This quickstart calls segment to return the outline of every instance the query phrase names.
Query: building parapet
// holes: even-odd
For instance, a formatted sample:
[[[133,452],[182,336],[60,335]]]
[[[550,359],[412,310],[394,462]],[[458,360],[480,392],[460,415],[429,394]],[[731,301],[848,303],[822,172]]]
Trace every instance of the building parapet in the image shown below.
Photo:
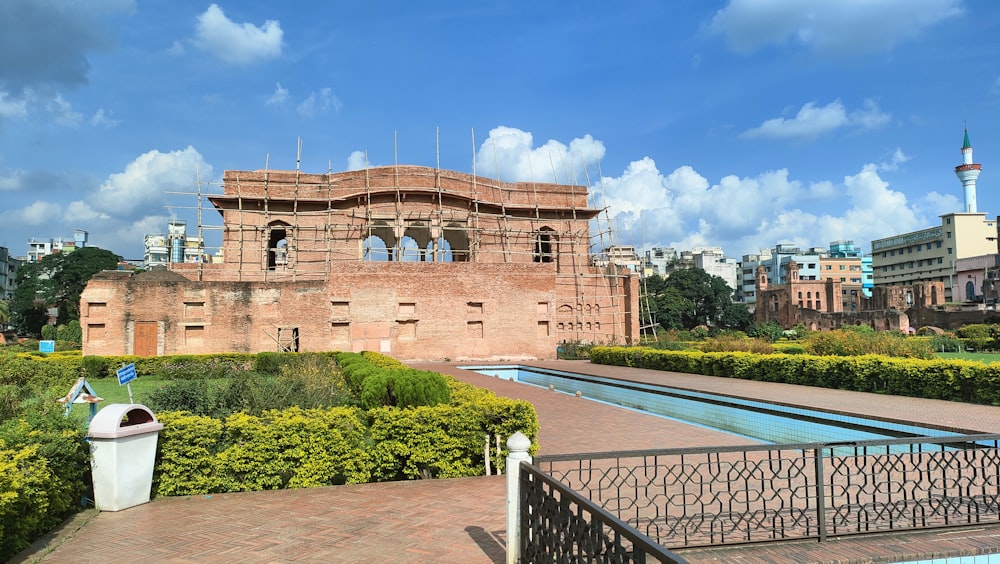
[[[938,239],[942,238],[942,228],[938,226],[923,230],[882,239],[872,240],[872,246],[873,252],[902,245]]]

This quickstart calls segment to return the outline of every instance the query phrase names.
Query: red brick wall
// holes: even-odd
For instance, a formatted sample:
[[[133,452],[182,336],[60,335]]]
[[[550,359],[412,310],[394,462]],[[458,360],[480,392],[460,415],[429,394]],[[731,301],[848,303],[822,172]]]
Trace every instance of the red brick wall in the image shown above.
[[[174,264],[169,271],[135,275],[107,273],[94,278],[81,297],[84,354],[131,354],[135,352],[137,323],[157,324],[156,354],[273,351],[297,341],[298,350],[377,350],[402,359],[552,358],[560,341],[628,343],[638,338],[638,280],[632,273],[609,275],[589,264],[590,221],[598,212],[587,207],[585,187],[501,182],[421,167],[390,167],[326,175],[309,175],[286,171],[226,171],[224,196],[212,199],[224,212],[224,262],[220,264]],[[408,233],[424,244],[449,225],[468,240],[464,262],[435,262],[437,257],[423,256],[423,262],[372,262],[362,260],[362,240],[376,228],[389,240]],[[272,229],[284,230],[288,244],[287,264],[268,265],[268,248]],[[540,232],[549,237],[543,262],[537,249]]]

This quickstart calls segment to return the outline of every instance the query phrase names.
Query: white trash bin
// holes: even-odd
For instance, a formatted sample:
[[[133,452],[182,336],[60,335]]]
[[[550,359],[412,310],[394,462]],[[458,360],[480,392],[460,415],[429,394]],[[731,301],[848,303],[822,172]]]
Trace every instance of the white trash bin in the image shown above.
[[[96,508],[103,511],[116,511],[145,503],[150,500],[152,477],[156,451],[158,433],[163,427],[147,407],[137,404],[111,404],[98,411],[89,425],[88,436],[91,447],[91,464]]]

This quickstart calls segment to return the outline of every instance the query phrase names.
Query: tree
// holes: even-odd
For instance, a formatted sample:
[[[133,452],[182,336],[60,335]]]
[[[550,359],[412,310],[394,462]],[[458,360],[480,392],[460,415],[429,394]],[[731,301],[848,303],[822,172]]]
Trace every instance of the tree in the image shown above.
[[[122,258],[109,251],[95,247],[85,247],[71,252],[48,255],[39,261],[25,265],[18,270],[16,290],[10,304],[11,319],[19,331],[36,336],[40,335],[42,326],[49,322],[48,308],[58,308],[58,323],[64,324],[72,320],[78,321],[80,296],[87,283],[98,271],[116,269]]]
[[[744,306],[731,302],[732,291],[722,278],[710,275],[701,268],[675,270],[667,279],[656,275],[644,279],[647,299],[641,305],[649,310],[644,312],[650,314],[663,329],[691,329],[700,325],[707,325],[713,327],[744,330],[750,323],[750,315]]]
[[[4,328],[9,323],[11,319],[10,308],[10,302],[7,300],[0,300],[0,328]]]

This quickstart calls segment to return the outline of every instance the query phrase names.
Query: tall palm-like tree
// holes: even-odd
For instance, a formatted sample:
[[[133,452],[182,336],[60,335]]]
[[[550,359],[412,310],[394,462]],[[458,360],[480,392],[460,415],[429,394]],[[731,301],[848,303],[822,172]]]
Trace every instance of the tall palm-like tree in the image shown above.
[[[6,328],[6,327],[10,321],[10,305],[8,300],[0,300],[0,329]]]

